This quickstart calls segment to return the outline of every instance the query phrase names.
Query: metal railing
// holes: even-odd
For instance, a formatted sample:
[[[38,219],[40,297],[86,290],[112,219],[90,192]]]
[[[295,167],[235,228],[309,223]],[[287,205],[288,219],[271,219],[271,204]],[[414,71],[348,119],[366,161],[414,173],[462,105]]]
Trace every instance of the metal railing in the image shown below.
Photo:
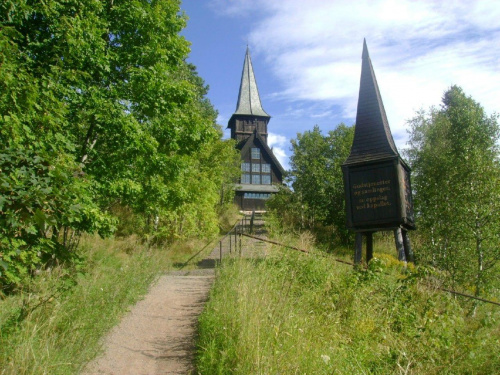
[[[224,255],[224,243],[226,242],[229,254],[237,253],[240,257],[242,252],[242,237],[253,233],[256,227],[256,223],[259,218],[260,214],[254,211],[250,214],[244,213],[242,218],[237,221],[233,226],[223,237],[219,239],[218,243],[219,255],[219,262],[222,262]]]

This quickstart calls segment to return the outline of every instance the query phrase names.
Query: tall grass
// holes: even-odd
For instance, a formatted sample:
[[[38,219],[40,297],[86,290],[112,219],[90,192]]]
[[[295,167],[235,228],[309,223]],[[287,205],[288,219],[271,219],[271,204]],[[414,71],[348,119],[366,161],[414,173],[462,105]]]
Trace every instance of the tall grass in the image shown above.
[[[169,248],[150,248],[131,237],[124,239],[109,239],[103,240],[96,237],[85,237],[79,251],[82,261],[71,268],[55,267],[49,272],[43,272],[27,284],[19,294],[8,297],[0,302],[0,374],[77,374],[87,362],[99,353],[102,336],[119,321],[129,306],[133,304],[146,293],[151,282],[163,271],[168,270],[176,262],[181,263],[187,259],[197,244],[180,245]]]
[[[473,316],[468,315],[469,307],[449,295],[435,292],[424,284],[425,272],[418,269],[405,270],[397,260],[386,254],[375,254],[379,258],[372,262],[368,271],[356,270],[326,258],[310,256],[276,249],[275,256],[262,260],[237,259],[223,264],[205,310],[200,319],[197,365],[200,374],[439,374],[497,374],[500,364],[498,353],[500,345],[500,308],[482,304]]]

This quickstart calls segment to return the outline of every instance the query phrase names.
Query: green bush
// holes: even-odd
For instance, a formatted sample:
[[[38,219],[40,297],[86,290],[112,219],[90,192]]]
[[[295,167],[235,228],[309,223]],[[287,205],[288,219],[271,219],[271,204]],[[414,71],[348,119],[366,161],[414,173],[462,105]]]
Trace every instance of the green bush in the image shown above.
[[[66,374],[71,375],[79,373],[84,366],[100,352],[102,343],[101,339],[123,316],[129,307],[138,301],[147,291],[153,280],[162,272],[169,269],[176,263],[182,263],[201,247],[199,241],[166,248],[150,247],[136,236],[119,239],[101,239],[96,236],[84,235],[78,253],[80,260],[71,267],[56,267],[40,272],[33,278],[27,280],[17,294],[9,295],[0,301],[0,374],[5,375],[42,374]]]
[[[274,257],[259,261],[237,260],[223,264],[200,322],[197,363],[199,372],[205,374],[287,374],[296,373],[319,374],[350,374],[354,373],[395,374],[403,373],[426,374],[494,373],[500,364],[496,351],[500,338],[498,327],[500,312],[496,306],[481,305],[474,316],[468,316],[469,308],[450,295],[437,292],[426,286],[427,270],[418,268],[404,268],[400,262],[388,256],[375,257],[367,270],[356,270],[327,258],[309,256],[288,251],[277,251]]]
[[[11,287],[20,284],[22,279],[54,259],[62,262],[72,259],[75,255],[73,251],[81,232],[98,233],[104,236],[110,234],[114,228],[115,220],[101,211],[92,198],[91,184],[86,179],[75,177],[82,170],[69,157],[54,150],[48,152],[42,149],[36,150],[17,147],[4,149],[0,157],[0,287]]]

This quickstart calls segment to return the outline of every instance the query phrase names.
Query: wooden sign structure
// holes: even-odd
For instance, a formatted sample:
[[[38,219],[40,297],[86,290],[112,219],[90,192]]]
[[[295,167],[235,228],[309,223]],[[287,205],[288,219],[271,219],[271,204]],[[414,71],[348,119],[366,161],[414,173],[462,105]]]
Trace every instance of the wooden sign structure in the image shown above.
[[[342,166],[344,180],[348,228],[356,232],[355,264],[361,262],[362,254],[362,237],[366,237],[366,256],[367,262],[373,257],[373,233],[377,231],[394,230],[399,261],[413,261],[413,256],[407,231],[415,229],[410,176],[410,168],[400,156],[397,149],[392,136],[365,40],[363,46],[362,67],[354,139],[349,156]]]

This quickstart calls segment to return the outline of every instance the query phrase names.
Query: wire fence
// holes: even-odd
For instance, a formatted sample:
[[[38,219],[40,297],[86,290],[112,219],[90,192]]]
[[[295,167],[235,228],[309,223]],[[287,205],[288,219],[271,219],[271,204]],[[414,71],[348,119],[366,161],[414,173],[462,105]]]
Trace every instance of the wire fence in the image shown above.
[[[264,238],[245,233],[245,231],[241,231],[241,236],[243,236],[267,243],[301,252],[306,254],[310,254],[316,256],[327,257],[331,258],[335,261],[341,263],[353,266],[357,266],[355,263],[332,257],[331,255],[324,253],[311,252],[307,250],[298,248],[293,246],[284,244]],[[486,299],[476,296],[441,287],[428,285],[426,286],[440,291],[463,297],[476,300],[482,302],[500,306],[500,303],[498,302]],[[240,241],[240,247],[241,245],[241,239]]]
[[[334,258],[332,255],[325,253],[312,252],[308,250],[285,244],[254,235],[253,233],[256,226],[256,221],[261,221],[263,224],[263,218],[254,212],[251,214],[246,214],[240,219],[238,219],[228,232],[216,242],[216,248],[212,248],[212,255],[217,248],[218,249],[217,260],[221,264],[225,255],[234,256],[232,255],[242,256],[243,250],[242,238],[245,237],[261,242],[267,243],[300,252],[309,255],[330,258],[336,262],[352,266],[360,266],[352,262],[346,261],[342,259]],[[495,305],[500,306],[499,302],[486,299],[465,293],[429,284],[427,287],[451,294]],[[206,245],[183,264],[181,268],[185,267],[194,259],[195,259],[216,240],[211,240]]]

